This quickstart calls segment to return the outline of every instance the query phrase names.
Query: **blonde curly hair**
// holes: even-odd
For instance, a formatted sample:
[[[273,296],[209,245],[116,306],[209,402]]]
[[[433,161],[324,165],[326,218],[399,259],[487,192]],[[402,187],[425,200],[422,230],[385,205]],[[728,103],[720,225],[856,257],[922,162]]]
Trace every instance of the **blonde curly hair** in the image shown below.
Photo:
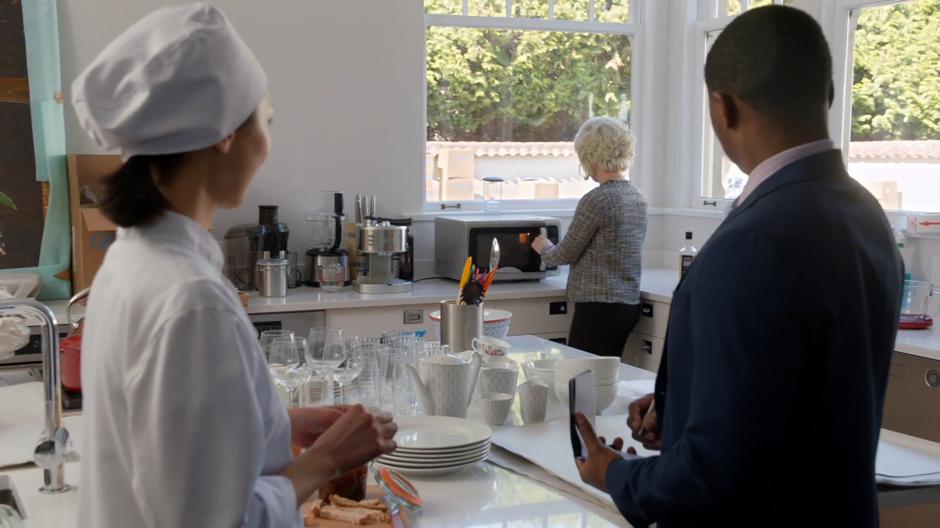
[[[633,160],[635,151],[635,140],[628,126],[622,121],[616,118],[603,116],[589,119],[581,127],[574,140],[574,147],[584,171],[590,176],[592,166],[608,172],[623,172],[628,170]]]

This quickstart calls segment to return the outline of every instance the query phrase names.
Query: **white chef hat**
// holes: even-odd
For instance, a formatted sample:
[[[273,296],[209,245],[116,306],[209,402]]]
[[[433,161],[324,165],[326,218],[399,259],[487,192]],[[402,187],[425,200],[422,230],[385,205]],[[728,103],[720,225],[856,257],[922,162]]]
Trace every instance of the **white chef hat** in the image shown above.
[[[134,155],[156,155],[193,151],[216,144],[232,133],[249,118],[267,91],[267,77],[257,60],[222,12],[206,3],[158,9],[127,29],[102,51],[72,84],[72,100],[81,127],[103,147],[120,150],[126,159]]]

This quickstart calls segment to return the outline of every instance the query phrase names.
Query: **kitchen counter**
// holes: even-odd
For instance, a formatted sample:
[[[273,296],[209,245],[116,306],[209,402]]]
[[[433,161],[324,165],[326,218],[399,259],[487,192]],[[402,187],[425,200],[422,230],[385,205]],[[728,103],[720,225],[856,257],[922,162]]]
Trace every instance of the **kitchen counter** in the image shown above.
[[[263,298],[254,293],[250,296],[248,310],[250,314],[280,313],[338,309],[433,304],[456,295],[456,281],[442,279],[432,279],[415,283],[413,292],[390,294],[359,294],[349,287],[340,292],[326,293],[317,288],[304,286],[290,291],[286,298]],[[489,295],[489,299],[496,300],[534,298],[546,298],[564,296],[567,277],[567,268],[563,268],[563,273],[538,281],[495,283]],[[896,351],[940,361],[940,322],[932,328],[927,330],[899,330],[896,343]],[[644,269],[641,281],[643,299],[671,304],[672,294],[678,282],[678,271],[671,268],[654,267]],[[62,329],[65,322],[66,301],[53,301],[49,303]],[[77,308],[76,314],[81,314],[81,308]]]
[[[925,330],[899,330],[897,335],[895,349],[900,352],[930,359],[940,361],[940,321],[930,328]]]
[[[304,286],[290,290],[285,298],[262,298],[254,291],[249,298],[248,314],[282,313],[353,308],[363,308],[437,303],[443,299],[455,297],[457,292],[456,281],[445,279],[430,279],[416,282],[411,292],[384,294],[359,294],[351,286],[339,292],[324,292],[320,289]],[[537,281],[497,282],[491,288],[488,298],[494,300],[541,298],[564,296],[567,279],[567,267],[560,274]],[[645,268],[642,275],[641,288],[644,298],[665,303],[671,302],[672,292],[678,281],[678,272],[670,268]],[[66,301],[52,301],[47,304],[52,308],[60,326],[66,321]],[[80,306],[74,313],[82,314]]]
[[[412,479],[421,492],[426,505],[425,510],[413,527],[466,527],[486,525],[567,526],[589,526],[603,528],[627,525],[612,507],[605,507],[577,493],[568,493],[558,486],[547,484],[488,463],[482,463],[460,472],[433,479],[416,477]],[[0,474],[10,476],[27,513],[26,526],[30,528],[77,527],[76,514],[80,491],[77,487],[82,467],[80,462],[66,463],[66,482],[73,486],[68,492],[52,495],[37,492],[42,480],[42,470],[31,466],[22,466],[0,470]],[[549,355],[586,355],[582,352],[532,336],[519,336],[509,338],[518,357],[534,357],[542,353]],[[651,378],[654,374],[622,364],[621,369],[625,379]],[[6,436],[0,433],[0,450],[5,448]],[[34,396],[36,409],[41,408],[40,394]]]
[[[291,290],[286,298],[263,298],[254,293],[249,297],[248,314],[275,313],[368,307],[395,306],[438,303],[443,299],[455,297],[457,292],[457,282],[449,279],[430,279],[415,283],[412,292],[384,294],[359,294],[351,287],[335,293],[324,292],[320,289],[304,286]],[[564,297],[567,280],[567,268],[562,273],[537,281],[497,282],[492,286],[487,298],[491,300]],[[672,292],[678,281],[678,271],[668,268],[647,268],[642,271],[641,288],[644,298],[667,303],[671,301]]]

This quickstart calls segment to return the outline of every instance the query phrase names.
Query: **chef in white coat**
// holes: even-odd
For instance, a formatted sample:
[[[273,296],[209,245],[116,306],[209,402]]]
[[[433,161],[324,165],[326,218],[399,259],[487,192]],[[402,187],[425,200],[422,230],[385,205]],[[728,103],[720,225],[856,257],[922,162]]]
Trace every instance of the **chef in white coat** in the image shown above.
[[[252,326],[233,289],[221,273],[222,252],[208,230],[217,209],[238,206],[270,147],[268,124],[271,113],[265,73],[224,15],[213,7],[199,4],[161,9],[140,20],[111,43],[72,84],[72,100],[81,126],[103,147],[120,150],[127,162],[105,182],[101,210],[121,228],[93,283],[86,316],[82,360],[85,430],[82,454],[79,525],[88,528],[255,526],[301,526],[298,505],[327,481],[394,449],[395,424],[388,414],[371,414],[360,407],[286,410],[274,388]],[[308,449],[294,459],[291,443]]]

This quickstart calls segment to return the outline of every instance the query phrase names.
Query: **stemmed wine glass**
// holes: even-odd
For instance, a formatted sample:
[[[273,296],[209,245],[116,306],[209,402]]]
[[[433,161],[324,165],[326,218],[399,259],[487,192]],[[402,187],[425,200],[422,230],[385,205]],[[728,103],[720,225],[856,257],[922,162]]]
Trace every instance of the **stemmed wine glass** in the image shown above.
[[[333,374],[347,359],[347,349],[341,329],[322,327],[315,327],[310,330],[306,357],[309,368],[324,379],[323,400],[330,401],[333,395]]]
[[[306,380],[307,374],[302,365],[302,360],[306,346],[305,338],[285,337],[277,337],[272,339],[268,348],[269,354],[268,361],[269,369],[278,387],[283,389],[286,394],[285,402],[288,407],[294,407],[299,405],[299,389]]]

